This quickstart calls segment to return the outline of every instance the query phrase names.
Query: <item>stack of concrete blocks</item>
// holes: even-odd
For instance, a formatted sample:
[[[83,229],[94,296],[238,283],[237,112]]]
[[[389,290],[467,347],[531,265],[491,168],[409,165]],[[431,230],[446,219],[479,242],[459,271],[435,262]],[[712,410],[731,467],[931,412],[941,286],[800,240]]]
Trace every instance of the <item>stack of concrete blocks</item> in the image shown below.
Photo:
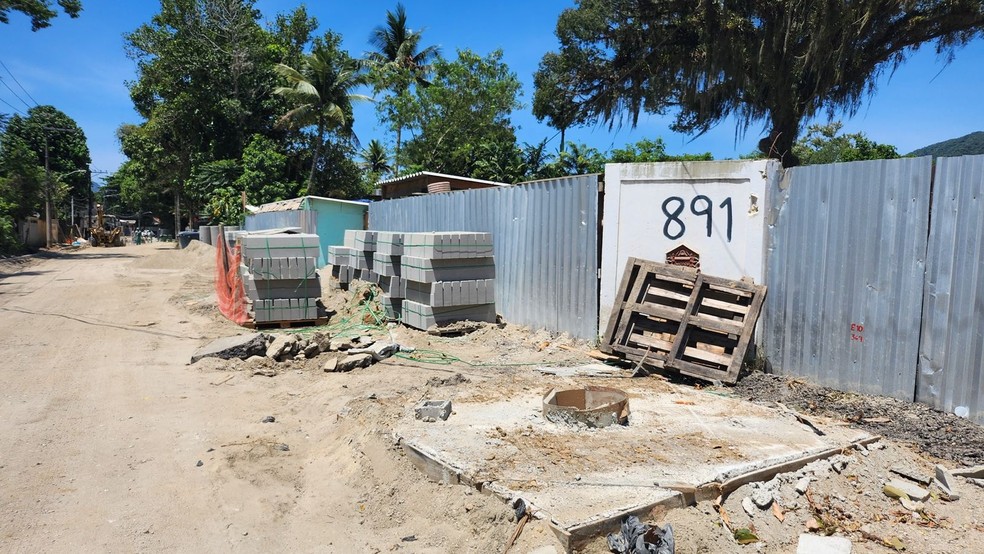
[[[377,276],[376,281],[383,292],[382,303],[388,318],[398,320],[402,319],[402,307],[403,301],[406,296],[407,285],[402,276],[402,265],[401,261],[403,253],[404,234],[393,232],[376,232],[376,250],[373,257],[373,271]]]
[[[438,233],[404,233],[402,246],[401,275],[406,287],[402,308],[403,324],[423,330],[464,320],[496,322],[494,290],[495,282],[495,269],[491,233],[468,233],[442,232]]]
[[[321,316],[319,302],[321,294],[320,280],[316,271],[320,248],[320,238],[314,234],[248,234],[240,231],[235,234],[241,253],[240,272],[242,276],[248,304],[248,310],[255,323],[284,322],[318,320]]]

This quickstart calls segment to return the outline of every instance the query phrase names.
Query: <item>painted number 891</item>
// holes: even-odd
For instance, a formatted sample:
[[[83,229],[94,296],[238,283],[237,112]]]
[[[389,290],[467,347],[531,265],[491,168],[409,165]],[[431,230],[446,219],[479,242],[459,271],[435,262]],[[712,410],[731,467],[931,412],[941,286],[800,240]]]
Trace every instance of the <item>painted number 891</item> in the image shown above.
[[[672,196],[665,199],[661,207],[663,213],[667,218],[663,227],[663,235],[670,240],[680,239],[686,232],[686,226],[681,217],[684,211],[688,207],[686,202],[682,197]],[[689,212],[698,217],[704,216],[706,223],[706,237],[712,237],[714,204],[710,198],[704,195],[696,195],[689,204]],[[732,238],[733,216],[732,200],[729,196],[716,207],[726,210],[726,242],[731,242]]]

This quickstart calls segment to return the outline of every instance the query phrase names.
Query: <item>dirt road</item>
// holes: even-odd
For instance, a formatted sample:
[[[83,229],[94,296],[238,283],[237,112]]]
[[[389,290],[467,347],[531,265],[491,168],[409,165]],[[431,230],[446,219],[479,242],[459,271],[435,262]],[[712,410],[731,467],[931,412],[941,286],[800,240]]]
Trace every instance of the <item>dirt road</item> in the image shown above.
[[[215,309],[195,310],[199,304],[209,306],[211,254],[207,251],[175,252],[161,244],[88,250],[47,259],[0,279],[0,352],[3,381],[0,404],[0,550],[9,552],[132,551],[297,551],[366,552],[413,544],[413,552],[478,551],[501,548],[507,509],[483,497],[471,501],[476,524],[460,525],[448,520],[448,512],[464,503],[444,487],[422,481],[392,451],[384,432],[336,417],[353,396],[318,372],[299,368],[272,379],[187,364],[190,355],[208,338],[234,334],[240,330],[211,315]],[[382,398],[396,391],[372,376],[352,375],[344,385],[375,390]],[[268,414],[276,417],[276,423],[261,423]]]

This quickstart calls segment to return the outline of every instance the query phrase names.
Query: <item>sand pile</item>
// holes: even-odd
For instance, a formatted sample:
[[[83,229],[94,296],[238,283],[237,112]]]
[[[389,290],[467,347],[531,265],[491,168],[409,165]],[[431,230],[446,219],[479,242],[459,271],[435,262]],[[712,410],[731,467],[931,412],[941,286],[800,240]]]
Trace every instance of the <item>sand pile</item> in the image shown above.
[[[217,249],[194,239],[185,249],[177,249],[171,244],[159,244],[147,245],[148,248],[154,248],[156,252],[133,262],[132,267],[139,269],[192,270],[213,273],[215,266],[217,253]]]

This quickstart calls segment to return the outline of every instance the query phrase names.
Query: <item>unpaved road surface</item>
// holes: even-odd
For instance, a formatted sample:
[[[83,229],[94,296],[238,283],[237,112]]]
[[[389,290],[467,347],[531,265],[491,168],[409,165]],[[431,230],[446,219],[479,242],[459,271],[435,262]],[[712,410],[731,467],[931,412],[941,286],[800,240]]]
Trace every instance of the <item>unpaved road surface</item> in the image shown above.
[[[215,250],[195,242],[183,252],[158,244],[78,251],[0,265],[0,552],[501,552],[517,526],[508,505],[463,486],[445,486],[425,480],[394,443],[392,426],[422,398],[473,396],[484,391],[492,402],[511,388],[547,389],[554,381],[531,370],[530,363],[563,364],[588,363],[580,354],[588,345],[512,326],[484,328],[461,338],[434,337],[402,328],[377,332],[398,334],[399,343],[434,352],[428,362],[394,358],[350,373],[324,373],[324,357],[293,362],[204,360],[189,366],[190,355],[209,340],[243,332],[218,315],[211,283]],[[774,483],[778,507],[747,513],[741,503],[758,485],[746,485],[715,506],[710,502],[649,517],[649,522],[674,525],[678,553],[794,553],[800,533],[832,534],[852,540],[855,552],[896,552],[883,541],[906,545],[907,552],[984,552],[984,489],[960,480],[961,499],[949,503],[935,496],[914,513],[881,492],[895,465],[932,475],[934,464],[979,463],[977,454],[906,436],[906,420],[918,436],[931,435],[951,445],[980,444],[980,426],[940,419],[940,429],[913,423],[927,418],[924,406],[805,391],[804,385],[757,376],[735,390],[711,391],[767,403],[780,399],[810,414],[888,435],[876,448],[843,452],[845,467],[816,464],[808,496],[792,490],[802,474],[783,474]],[[512,552],[556,553],[561,551],[545,521],[533,520],[523,530]],[[353,309],[353,294],[325,293],[326,304],[341,313],[334,319],[358,323],[363,313]],[[753,529],[760,541],[743,547],[733,538],[734,528]],[[609,551],[602,537],[583,546],[581,551],[595,554]],[[273,369],[273,378],[255,374]]]
[[[298,368],[274,379],[187,365],[190,355],[209,338],[235,334],[241,330],[215,317],[210,286],[211,253],[176,252],[161,244],[109,249],[89,249],[42,260],[0,278],[0,496],[0,550],[7,552],[150,551],[218,552],[372,552],[409,544],[416,552],[495,551],[505,541],[508,510],[484,496],[471,500],[473,522],[449,521],[448,511],[461,508],[465,496],[422,480],[392,452],[388,436],[336,416],[353,395],[324,379],[325,374]],[[394,395],[393,388],[375,377],[354,375],[344,384],[378,391],[379,396]],[[276,423],[260,423],[267,414],[276,416]]]

